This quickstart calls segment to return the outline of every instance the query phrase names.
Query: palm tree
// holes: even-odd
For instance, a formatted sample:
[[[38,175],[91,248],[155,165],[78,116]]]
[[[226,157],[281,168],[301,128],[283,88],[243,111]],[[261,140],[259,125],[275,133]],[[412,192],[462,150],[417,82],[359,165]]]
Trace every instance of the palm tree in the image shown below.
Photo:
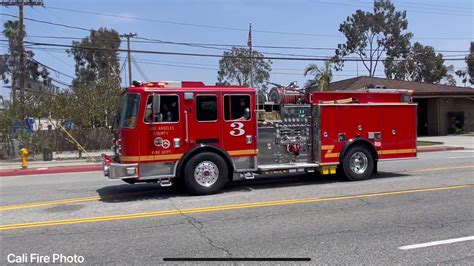
[[[304,72],[304,76],[307,76],[309,74],[314,75],[314,78],[307,81],[305,87],[307,89],[315,88],[319,87],[320,91],[327,91],[329,88],[329,84],[332,79],[332,66],[333,62],[331,61],[325,61],[324,63],[324,67],[322,68],[315,64],[311,64],[307,66]]]
[[[7,20],[3,25],[4,28],[2,32],[4,36],[8,38],[10,49],[15,48],[18,46],[19,30],[19,21],[15,21]],[[23,34],[24,36],[24,31]]]

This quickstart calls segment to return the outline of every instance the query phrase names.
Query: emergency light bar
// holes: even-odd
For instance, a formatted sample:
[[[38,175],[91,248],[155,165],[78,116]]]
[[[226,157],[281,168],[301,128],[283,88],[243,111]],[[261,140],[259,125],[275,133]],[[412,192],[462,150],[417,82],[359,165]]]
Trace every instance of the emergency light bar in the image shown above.
[[[134,87],[147,87],[168,88],[175,88],[194,87],[203,87],[205,86],[203,82],[195,81],[167,81],[149,82],[133,81],[132,83]]]

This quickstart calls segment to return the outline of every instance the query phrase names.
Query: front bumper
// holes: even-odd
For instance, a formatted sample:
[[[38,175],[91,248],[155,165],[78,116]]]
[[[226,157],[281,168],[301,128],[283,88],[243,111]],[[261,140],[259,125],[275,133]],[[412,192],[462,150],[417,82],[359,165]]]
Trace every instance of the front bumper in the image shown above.
[[[138,164],[135,163],[131,164],[123,164],[114,162],[112,158],[108,155],[102,154],[102,164],[104,176],[108,177],[108,179],[113,180],[136,178],[138,177]]]

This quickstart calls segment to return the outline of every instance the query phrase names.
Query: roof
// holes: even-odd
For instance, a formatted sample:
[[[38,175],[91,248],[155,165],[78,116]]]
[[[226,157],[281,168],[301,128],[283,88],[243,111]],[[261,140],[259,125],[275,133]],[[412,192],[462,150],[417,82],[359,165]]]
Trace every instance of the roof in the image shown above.
[[[172,93],[181,92],[190,92],[188,91],[197,92],[230,92],[234,93],[238,92],[245,93],[255,93],[256,89],[255,88],[236,86],[199,86],[177,87],[168,87],[164,88],[160,87],[149,87],[141,86],[139,87],[132,87],[128,88],[128,92],[141,92],[145,91],[150,92],[174,92]]]
[[[474,88],[469,88],[437,84],[396,80],[373,77],[362,76],[358,77],[334,82],[330,83],[330,90],[359,90],[364,89],[368,85],[382,85],[390,89],[396,89],[413,90],[413,97],[422,96],[474,96]]]

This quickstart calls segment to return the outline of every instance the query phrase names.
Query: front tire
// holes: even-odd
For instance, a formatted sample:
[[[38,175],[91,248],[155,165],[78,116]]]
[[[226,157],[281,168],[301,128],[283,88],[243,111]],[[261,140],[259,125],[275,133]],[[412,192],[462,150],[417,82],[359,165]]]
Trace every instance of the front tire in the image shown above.
[[[358,181],[365,180],[369,179],[373,172],[375,163],[372,155],[368,148],[364,146],[360,145],[352,146],[345,155],[342,161],[342,165],[343,171],[346,177],[351,181]]]
[[[222,157],[214,153],[208,152],[204,152],[194,156],[186,163],[184,171],[184,181],[187,191],[194,195],[205,195],[214,194],[220,191],[224,187],[228,180],[228,168],[226,163]]]

